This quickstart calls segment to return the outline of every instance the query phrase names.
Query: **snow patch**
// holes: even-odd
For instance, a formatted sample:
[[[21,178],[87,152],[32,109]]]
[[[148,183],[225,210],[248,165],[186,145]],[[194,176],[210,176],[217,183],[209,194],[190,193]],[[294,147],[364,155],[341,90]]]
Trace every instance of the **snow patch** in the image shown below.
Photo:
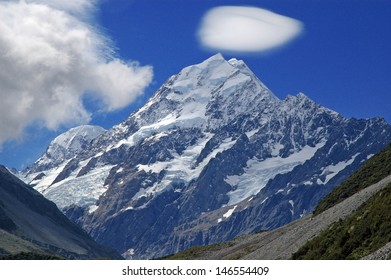
[[[350,159],[346,161],[341,161],[334,165],[330,165],[324,168],[323,172],[322,172],[321,176],[326,175],[326,176],[325,180],[320,184],[326,184],[334,177],[340,172],[353,163],[355,159],[360,153],[357,153]]]
[[[375,155],[376,154],[369,154],[366,159],[368,160],[369,159]]]
[[[96,205],[91,205],[88,209],[89,214],[91,214],[95,212],[98,208],[98,206]]]
[[[227,219],[232,216],[232,215],[236,209],[237,207],[237,205],[234,206],[234,207],[230,209],[224,214],[223,215],[224,218]]]
[[[263,204],[270,198],[268,197],[266,197],[260,204],[262,205]]]
[[[100,157],[105,153],[102,152],[100,152],[93,157],[96,158]]]
[[[250,138],[254,135],[259,131],[259,127],[258,129],[255,129],[245,133],[248,138]]]
[[[291,210],[290,210],[293,217],[294,213],[294,201],[292,200],[290,200],[288,201],[291,206]]]
[[[322,180],[318,178],[316,181],[317,184],[319,185],[323,184],[323,181]]]
[[[126,252],[122,254],[122,257],[126,259],[132,259],[135,254],[135,249],[131,248],[129,248]]]
[[[249,160],[243,174],[239,175],[228,176],[224,181],[236,189],[228,193],[229,199],[228,205],[232,205],[236,204],[252,195],[256,195],[259,191],[265,187],[269,180],[274,178],[278,174],[282,174],[290,172],[297,166],[312,158],[318,149],[322,148],[325,144],[325,142],[320,142],[314,147],[305,146],[302,150],[285,158],[279,156],[270,158],[260,161],[255,158]],[[280,149],[280,146],[276,147]]]
[[[271,153],[272,156],[274,157],[278,156],[280,152],[284,147],[285,146],[279,143],[277,143],[274,147],[274,148]]]

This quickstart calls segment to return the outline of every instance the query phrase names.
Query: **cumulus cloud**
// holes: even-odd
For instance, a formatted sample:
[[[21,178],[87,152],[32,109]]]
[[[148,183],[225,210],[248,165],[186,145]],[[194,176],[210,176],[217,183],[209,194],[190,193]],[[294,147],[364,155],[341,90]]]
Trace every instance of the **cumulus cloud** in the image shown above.
[[[283,45],[290,41],[301,33],[303,29],[303,25],[300,21],[284,16],[280,15],[264,9],[252,7],[226,6],[223,6],[214,8],[207,12],[203,19],[198,33],[199,39],[203,46],[217,50],[222,50],[240,52],[260,52],[269,50]]]
[[[99,0],[65,0],[67,1],[61,0],[24,0],[24,2],[29,3],[41,4],[60,10],[71,13],[82,15],[86,15],[90,13],[95,7]]]
[[[0,1],[0,144],[5,141],[19,136],[28,125],[34,122],[38,122],[49,129],[55,129],[62,125],[70,125],[89,122],[91,113],[84,106],[83,99],[90,98],[98,100],[102,111],[112,111],[125,107],[135,100],[152,81],[153,72],[151,66],[141,66],[135,62],[121,60],[115,57],[111,42],[100,32],[85,20],[93,10],[97,1],[89,0],[35,0],[15,1]]]

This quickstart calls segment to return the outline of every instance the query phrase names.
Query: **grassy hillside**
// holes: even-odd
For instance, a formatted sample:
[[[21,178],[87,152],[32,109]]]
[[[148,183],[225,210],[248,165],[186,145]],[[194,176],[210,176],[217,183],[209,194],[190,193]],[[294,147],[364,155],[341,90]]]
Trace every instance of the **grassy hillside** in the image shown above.
[[[24,252],[20,253],[11,255],[6,255],[0,256],[0,260],[62,260],[59,257],[51,255],[40,254],[29,252]]]
[[[308,242],[293,255],[292,259],[359,259],[380,248],[391,241],[391,183],[387,187],[378,193],[364,204],[356,211],[346,219],[333,224],[326,229],[318,236]]]
[[[335,205],[359,191],[369,186],[378,182],[389,175],[391,175],[391,142],[386,149],[371,158],[356,172],[344,182],[337,187],[320,202],[314,211],[314,215],[316,215]]]
[[[31,252],[41,254],[48,253],[45,250],[36,244],[34,244],[29,241],[25,240],[10,233],[1,229],[0,230],[0,256],[5,255],[14,255],[23,252]]]

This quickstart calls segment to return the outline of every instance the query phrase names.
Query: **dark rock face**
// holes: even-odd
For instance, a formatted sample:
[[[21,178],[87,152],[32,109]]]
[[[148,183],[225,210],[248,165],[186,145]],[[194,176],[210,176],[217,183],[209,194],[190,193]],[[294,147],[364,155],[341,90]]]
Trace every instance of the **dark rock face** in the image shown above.
[[[279,227],[311,212],[321,198],[356,170],[372,155],[384,148],[391,140],[391,126],[380,118],[365,120],[347,119],[335,112],[315,103],[303,94],[279,100],[269,89],[258,80],[242,61],[232,60],[226,61],[219,54],[200,64],[188,67],[170,78],[142,108],[120,124],[93,140],[89,148],[82,151],[71,161],[67,162],[53,185],[44,186],[44,194],[48,196],[55,192],[57,199],[70,194],[69,186],[73,182],[90,186],[92,174],[104,174],[99,198],[69,203],[63,210],[98,241],[115,248],[129,258],[154,258],[176,252],[195,245],[201,245],[228,240],[240,234]],[[97,172],[106,167],[111,170],[106,173]],[[81,191],[79,197],[84,197],[85,193]]]

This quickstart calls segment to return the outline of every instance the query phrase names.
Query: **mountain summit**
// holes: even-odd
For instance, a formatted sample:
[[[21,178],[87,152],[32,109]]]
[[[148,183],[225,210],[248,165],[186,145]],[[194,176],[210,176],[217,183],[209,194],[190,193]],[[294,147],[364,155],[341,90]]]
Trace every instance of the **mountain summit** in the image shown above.
[[[127,258],[154,258],[176,252],[192,246],[224,241],[241,234],[279,227],[312,211],[319,200],[361,166],[366,160],[386,146],[391,140],[391,126],[380,118],[366,120],[348,119],[314,102],[302,93],[280,100],[256,77],[243,61],[232,59],[227,61],[219,53],[199,64],[187,67],[167,80],[144,106],[121,123],[91,141],[90,146],[45,172],[34,181],[36,188],[53,201],[73,220],[83,227],[98,241],[119,251]],[[29,173],[30,178],[39,174]]]
[[[25,174],[27,172],[32,173],[50,169],[57,166],[65,161],[70,159],[79,153],[89,145],[91,141],[106,131],[103,127],[87,125],[83,125],[78,127],[73,128],[62,134],[58,136],[52,141],[44,154],[27,170],[25,170]]]

